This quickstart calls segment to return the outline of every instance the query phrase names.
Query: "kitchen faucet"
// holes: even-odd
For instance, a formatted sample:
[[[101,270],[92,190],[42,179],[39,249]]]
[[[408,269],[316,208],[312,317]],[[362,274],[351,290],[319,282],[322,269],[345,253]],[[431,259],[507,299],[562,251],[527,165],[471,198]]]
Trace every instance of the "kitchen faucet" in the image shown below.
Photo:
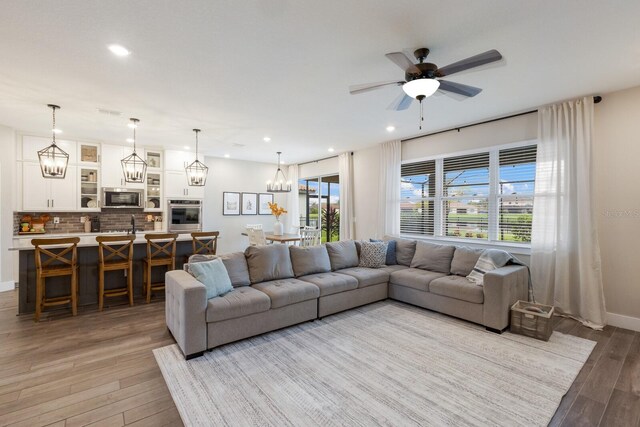
[[[131,234],[135,236],[136,234],[135,219],[135,215],[132,214],[131,217]]]

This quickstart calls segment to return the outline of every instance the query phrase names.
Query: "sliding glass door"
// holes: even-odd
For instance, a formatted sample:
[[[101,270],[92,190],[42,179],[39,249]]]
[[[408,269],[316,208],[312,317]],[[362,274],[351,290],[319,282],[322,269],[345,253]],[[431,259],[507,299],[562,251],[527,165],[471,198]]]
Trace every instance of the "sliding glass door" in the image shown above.
[[[339,241],[340,228],[339,230],[339,175],[328,176],[300,179],[298,184],[299,198],[300,225],[322,230],[322,242]]]

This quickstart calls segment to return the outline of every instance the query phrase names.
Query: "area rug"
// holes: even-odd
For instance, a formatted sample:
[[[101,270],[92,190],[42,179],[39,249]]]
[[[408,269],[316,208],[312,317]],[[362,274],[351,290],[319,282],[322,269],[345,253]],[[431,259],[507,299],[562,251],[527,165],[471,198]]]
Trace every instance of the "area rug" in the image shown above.
[[[555,332],[548,343],[509,333],[500,335],[488,332],[476,325],[401,303],[385,301],[220,347],[199,358],[185,361],[178,347],[173,345],[154,350],[155,357],[181,416],[186,426],[252,426],[368,426],[377,425],[408,426],[447,425],[464,426],[546,426],[595,345],[592,341]]]

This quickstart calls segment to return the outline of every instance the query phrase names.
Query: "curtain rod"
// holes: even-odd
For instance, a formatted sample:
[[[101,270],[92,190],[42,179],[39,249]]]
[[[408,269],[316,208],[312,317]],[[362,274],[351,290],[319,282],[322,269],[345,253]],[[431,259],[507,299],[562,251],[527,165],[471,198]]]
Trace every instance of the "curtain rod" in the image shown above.
[[[323,158],[305,162],[301,163],[298,163],[298,166],[314,163],[334,158],[336,158],[340,155],[334,155],[332,156],[331,156]],[[350,153],[353,157],[354,152],[350,152]]]
[[[538,112],[538,109],[524,112],[501,117],[480,122],[456,127],[448,129],[438,131],[431,133],[415,136],[401,140],[401,142],[404,142],[426,137],[448,132],[453,131],[459,131],[463,129],[479,125],[486,124],[507,119],[513,118]],[[602,96],[593,96],[594,102],[596,105],[602,101]]]

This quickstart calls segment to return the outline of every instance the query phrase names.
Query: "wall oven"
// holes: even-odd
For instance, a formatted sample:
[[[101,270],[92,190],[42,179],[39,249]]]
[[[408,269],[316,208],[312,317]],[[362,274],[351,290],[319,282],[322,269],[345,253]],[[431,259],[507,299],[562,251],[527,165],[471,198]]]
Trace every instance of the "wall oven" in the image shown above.
[[[112,188],[103,188],[102,191],[103,208],[143,208],[144,190],[140,189]]]
[[[168,231],[171,232],[184,233],[196,231],[201,231],[202,227],[202,209],[200,200],[169,200],[168,205]]]

